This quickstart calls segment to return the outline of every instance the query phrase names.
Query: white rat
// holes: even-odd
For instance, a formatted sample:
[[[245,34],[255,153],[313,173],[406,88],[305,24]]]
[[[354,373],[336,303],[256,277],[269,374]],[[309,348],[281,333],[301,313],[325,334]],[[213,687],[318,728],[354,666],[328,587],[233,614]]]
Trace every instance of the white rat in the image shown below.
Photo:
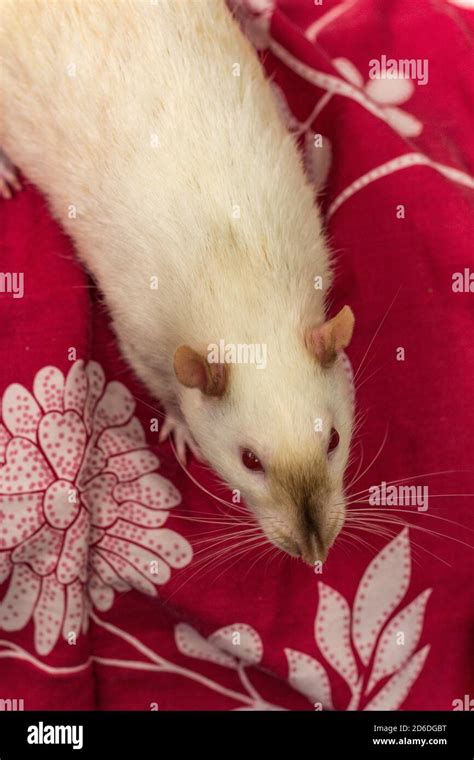
[[[327,322],[324,301],[332,280],[329,255],[312,189],[305,177],[297,147],[283,124],[271,90],[256,55],[223,0],[179,1],[111,0],[2,0],[1,4],[0,143],[9,157],[46,196],[52,211],[74,241],[79,256],[95,278],[105,298],[124,355],[146,386],[164,405],[167,415],[161,437],[173,430],[181,459],[187,444],[203,456],[230,486],[239,490],[270,542],[310,563],[324,559],[343,524],[345,506],[343,482],[353,424],[351,388],[339,354],[351,339],[355,317],[348,306]],[[210,362],[212,345],[259,346],[265,349],[266,364]]]

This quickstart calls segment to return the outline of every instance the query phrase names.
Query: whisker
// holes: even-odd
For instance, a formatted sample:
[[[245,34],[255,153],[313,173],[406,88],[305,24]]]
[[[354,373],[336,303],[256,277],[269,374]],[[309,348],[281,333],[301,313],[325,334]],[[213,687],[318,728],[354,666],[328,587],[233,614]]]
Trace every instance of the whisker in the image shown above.
[[[448,567],[453,566],[448,562],[440,557],[439,555],[435,554],[427,549],[422,545],[416,542],[411,537],[410,541],[411,545],[426,553],[432,557],[446,565]],[[354,529],[359,530],[365,530],[368,532],[373,532],[364,527],[365,524],[370,526],[370,522],[368,522],[363,525],[353,525]],[[418,527],[414,526],[406,525],[406,527]],[[390,534],[392,538],[395,534]],[[399,527],[400,523],[397,524]]]
[[[228,548],[228,550],[223,550],[212,557],[210,562],[206,562],[204,557],[204,563],[200,570],[205,575],[212,569],[216,569],[232,559],[242,557],[240,556],[267,543],[265,539],[261,536],[255,536],[252,541],[246,541]],[[212,580],[215,583],[220,575]]]
[[[349,535],[353,541],[355,541],[360,544],[366,548],[368,547],[371,552],[375,552],[376,551],[375,547],[370,544],[366,541],[360,537],[353,534],[352,532],[346,531],[346,535]],[[341,532],[342,533],[345,529],[344,527]]]
[[[248,538],[238,544],[235,543],[229,547],[224,549],[220,548],[219,550],[201,558],[197,563],[194,563],[191,569],[194,571],[190,577],[186,578],[181,586],[173,592],[172,596],[173,596],[193,579],[197,573],[203,572],[209,564],[213,564],[216,560],[220,559],[222,555],[227,553],[233,549],[237,549],[240,554],[240,550],[245,551],[251,549],[253,543],[263,538],[263,534]],[[169,600],[172,597],[168,597]]]
[[[426,534],[451,540],[470,549],[474,549],[474,546],[471,545],[453,536],[429,529],[409,522],[397,520],[395,515],[391,520],[390,516],[384,517],[380,517],[369,513],[368,516],[362,516],[359,520],[369,520],[380,523],[384,522],[387,524],[402,524],[414,530],[417,530]],[[354,517],[349,519],[353,524],[358,520]]]
[[[354,376],[354,384],[361,371],[365,360],[385,321],[392,308],[394,303],[400,292],[402,286],[400,285],[393,299],[385,313],[374,334],[365,353],[364,354],[357,370]]]
[[[229,572],[236,563],[242,559],[241,555],[247,553],[252,550],[264,546],[263,556],[268,549],[267,544],[267,539],[264,537],[263,541],[260,543],[250,547],[246,547],[242,552],[238,552],[232,557],[226,557],[223,564],[231,559],[237,558],[228,568],[224,568],[220,574],[214,579],[215,583],[226,571]],[[260,555],[256,558],[259,559]]]
[[[375,507],[369,508],[355,506],[351,511],[351,507],[356,504],[365,504],[370,502],[365,501],[349,502],[348,504],[348,508],[345,515],[353,514],[354,512],[358,514],[371,513],[375,515],[380,514],[381,510],[384,513],[390,512],[394,513],[396,512],[406,514],[410,514],[413,518],[418,517],[425,519],[429,518],[439,520],[453,525],[464,530],[467,530],[474,533],[474,530],[461,523],[430,512],[423,512],[413,511],[413,509],[406,509],[391,507]]]
[[[468,473],[472,474],[473,470],[447,470],[443,471],[433,472],[411,476],[389,481],[385,481],[387,485],[392,485],[422,478],[435,477],[435,476],[453,474]],[[351,498],[367,492],[369,488],[367,488],[352,494],[347,494],[347,498]]]
[[[254,527],[240,531],[236,531],[231,533],[225,534],[220,535],[222,536],[204,538],[196,542],[194,540],[192,543],[193,547],[214,542],[216,547],[219,543],[224,544],[222,543],[227,542],[233,538],[246,537],[257,532],[261,532],[258,527]],[[197,551],[196,555],[200,553]]]
[[[412,552],[413,558],[416,562],[417,565],[422,566],[422,562],[418,560],[417,551],[419,547],[417,543],[412,540],[411,542],[412,546]],[[354,526],[356,530],[361,530],[370,534],[371,533],[375,535],[382,535],[372,529],[360,527],[360,528]],[[387,531],[386,535],[382,536],[386,539],[393,539],[395,534],[391,533]],[[365,543],[370,546],[368,542]],[[355,538],[355,536],[352,537]]]
[[[354,386],[357,394],[359,392],[361,387],[370,380],[390,363],[387,361],[380,366],[376,369],[370,374],[362,379],[362,381],[357,383],[358,384]],[[366,365],[367,369],[368,365]]]
[[[166,413],[150,404],[143,399],[134,395],[135,394],[131,394],[135,400],[139,401],[141,403],[145,406],[153,411],[157,414],[165,418],[166,417]]]
[[[227,542],[231,540],[231,536],[227,541],[216,543],[213,546],[201,548],[196,554],[196,558],[200,556],[203,561],[204,560],[217,557],[221,552],[223,553],[237,547],[237,548],[250,542],[255,538],[260,538],[262,534],[257,532],[247,536],[240,541],[233,540],[231,544]],[[193,567],[197,567],[198,563],[195,563]],[[240,538],[237,535],[235,539]]]
[[[358,466],[355,475],[352,477],[354,478],[349,485],[349,488],[351,484],[352,484],[359,473],[362,466],[363,458],[363,446],[361,441],[359,439],[358,444],[359,445],[360,445],[361,450],[361,454]]]
[[[363,477],[372,466],[380,455],[385,445],[388,435],[388,424],[381,444],[377,452],[374,457],[370,463],[357,478],[353,478],[346,488],[350,488]]]

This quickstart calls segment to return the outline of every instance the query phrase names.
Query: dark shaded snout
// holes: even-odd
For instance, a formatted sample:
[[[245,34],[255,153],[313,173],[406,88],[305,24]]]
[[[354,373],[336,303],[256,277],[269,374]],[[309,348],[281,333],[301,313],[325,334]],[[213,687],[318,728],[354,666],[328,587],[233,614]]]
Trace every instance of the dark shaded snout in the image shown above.
[[[285,463],[277,463],[270,475],[272,493],[275,503],[286,504],[287,510],[284,516],[287,529],[285,539],[281,543],[284,549],[293,556],[299,556],[307,563],[313,565],[317,561],[324,562],[337,533],[337,530],[329,518],[328,507],[331,502],[331,486],[328,473],[326,458],[302,457],[296,459],[292,458]]]
[[[312,499],[307,499],[300,507],[296,541],[300,555],[305,562],[312,565],[317,561],[325,562],[332,543],[331,537],[324,523],[322,511],[319,505]]]

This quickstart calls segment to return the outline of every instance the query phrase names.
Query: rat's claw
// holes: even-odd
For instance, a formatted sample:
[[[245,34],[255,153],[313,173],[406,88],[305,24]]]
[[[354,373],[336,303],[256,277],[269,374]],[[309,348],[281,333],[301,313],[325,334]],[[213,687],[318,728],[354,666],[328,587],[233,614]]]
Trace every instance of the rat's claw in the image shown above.
[[[201,463],[205,463],[205,460],[197,444],[188,429],[187,431],[187,436],[185,440],[185,444],[186,444],[192,453],[195,458]]]
[[[14,166],[4,152],[0,148],[0,196],[7,200],[12,198],[14,191],[21,191],[21,184],[19,180]]]
[[[203,457],[186,424],[181,420],[177,418],[172,414],[167,414],[165,421],[161,429],[159,437],[159,442],[164,442],[172,432],[178,459],[182,465],[186,465],[186,448],[187,446],[198,461],[203,462]]]
[[[172,414],[167,414],[164,422],[159,434],[159,442],[161,443],[165,441],[173,430],[177,423],[176,419]]]

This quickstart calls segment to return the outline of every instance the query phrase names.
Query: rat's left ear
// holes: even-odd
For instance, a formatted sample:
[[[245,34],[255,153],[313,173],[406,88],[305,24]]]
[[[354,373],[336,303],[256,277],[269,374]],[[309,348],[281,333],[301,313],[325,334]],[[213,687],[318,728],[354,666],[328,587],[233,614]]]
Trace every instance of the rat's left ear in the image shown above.
[[[203,394],[213,396],[222,396],[226,390],[228,375],[228,365],[217,363],[209,363],[205,357],[190,347],[182,344],[176,351],[174,355],[174,368],[177,379],[183,385],[189,388],[199,388]]]
[[[337,352],[348,346],[351,340],[354,328],[355,318],[351,308],[346,305],[339,312],[336,316],[319,327],[311,330],[309,336],[308,345],[309,349],[324,367],[330,366],[335,360],[337,356]]]

